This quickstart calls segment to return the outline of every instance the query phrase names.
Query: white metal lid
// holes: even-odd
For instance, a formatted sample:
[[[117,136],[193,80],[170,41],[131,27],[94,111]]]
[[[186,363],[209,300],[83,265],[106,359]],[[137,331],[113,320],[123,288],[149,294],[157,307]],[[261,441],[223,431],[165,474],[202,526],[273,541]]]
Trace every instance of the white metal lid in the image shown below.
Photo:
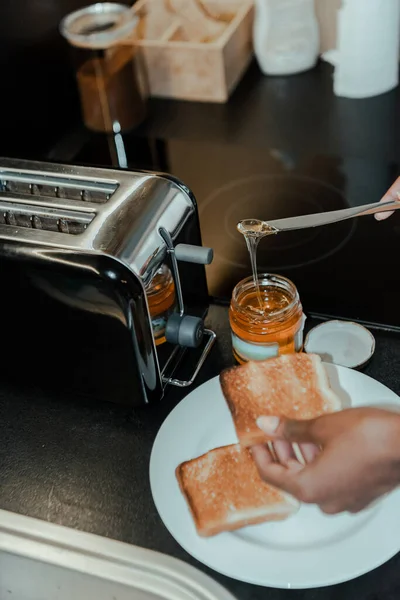
[[[131,34],[138,23],[138,19],[130,7],[123,4],[105,2],[103,3],[97,3],[71,13],[64,18],[60,24],[60,32],[67,39],[71,45],[88,49],[106,49]]]
[[[318,325],[309,332],[305,340],[304,349],[306,353],[314,353],[320,355],[323,361],[351,368],[360,368],[371,358],[375,350],[375,339],[371,332],[363,326],[353,322],[342,321],[338,320],[331,320]]]

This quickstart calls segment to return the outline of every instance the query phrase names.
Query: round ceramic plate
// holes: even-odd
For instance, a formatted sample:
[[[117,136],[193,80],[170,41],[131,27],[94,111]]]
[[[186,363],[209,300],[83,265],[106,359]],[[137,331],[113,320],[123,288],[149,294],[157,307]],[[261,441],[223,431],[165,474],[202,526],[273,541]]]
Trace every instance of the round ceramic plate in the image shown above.
[[[278,588],[308,588],[332,585],[352,579],[377,567],[388,560],[400,550],[400,491],[396,491],[384,498],[372,508],[357,515],[326,516],[313,506],[302,506],[298,513],[285,521],[254,526],[204,539],[197,535],[192,519],[175,477],[175,469],[182,462],[196,457],[216,447],[237,442],[233,424],[216,377],[191,392],[170,414],[160,429],[153,447],[150,464],[150,481],[154,502],[165,525],[176,540],[186,551],[202,563],[227,576],[250,583]],[[341,396],[344,406],[372,405],[399,408],[400,398],[383,385],[361,373],[342,367],[325,364],[333,389]]]

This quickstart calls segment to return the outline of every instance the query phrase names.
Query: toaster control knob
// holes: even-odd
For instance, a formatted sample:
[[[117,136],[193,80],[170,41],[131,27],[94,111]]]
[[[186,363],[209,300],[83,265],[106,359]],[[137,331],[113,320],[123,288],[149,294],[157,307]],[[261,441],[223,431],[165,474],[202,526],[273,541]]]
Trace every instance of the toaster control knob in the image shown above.
[[[175,255],[178,261],[200,264],[208,265],[212,263],[213,257],[213,249],[201,246],[182,244],[178,244],[175,248]]]
[[[186,315],[181,316],[180,314],[174,313],[169,318],[167,322],[165,335],[166,335],[167,342],[185,347],[197,348],[200,344],[203,338],[204,332],[204,323],[202,319],[197,317]]]

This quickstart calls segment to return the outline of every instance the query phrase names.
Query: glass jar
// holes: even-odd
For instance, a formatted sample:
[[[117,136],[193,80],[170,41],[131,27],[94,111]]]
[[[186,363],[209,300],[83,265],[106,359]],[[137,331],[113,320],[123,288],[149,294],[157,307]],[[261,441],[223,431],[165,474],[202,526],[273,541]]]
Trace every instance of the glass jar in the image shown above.
[[[164,264],[156,273],[146,288],[146,293],[150,315],[152,321],[153,333],[156,345],[160,345],[166,341],[165,335],[166,323],[168,318],[175,308],[175,286],[172,274],[168,266]]]
[[[60,24],[60,31],[72,47],[84,124],[89,129],[96,132],[118,134],[128,132],[140,124],[146,116],[144,80],[139,56],[134,40],[138,19],[129,6],[116,3],[105,2],[91,5],[67,15]]]
[[[282,276],[270,274],[258,274],[258,281],[260,292],[259,297],[253,278],[249,277],[239,282],[233,290],[229,314],[232,336],[233,354],[238,363],[242,363],[252,360],[264,360],[276,356],[301,351],[303,347],[303,333],[305,318],[297,289],[291,281]]]

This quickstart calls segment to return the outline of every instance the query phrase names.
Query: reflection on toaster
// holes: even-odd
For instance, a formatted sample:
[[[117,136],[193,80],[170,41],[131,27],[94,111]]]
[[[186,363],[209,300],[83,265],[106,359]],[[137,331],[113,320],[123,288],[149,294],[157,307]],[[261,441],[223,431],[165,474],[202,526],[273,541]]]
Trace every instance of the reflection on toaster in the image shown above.
[[[3,209],[0,221],[0,264],[6,280],[0,306],[11,326],[3,332],[11,351],[6,369],[13,382],[32,381],[47,387],[62,384],[61,389],[119,403],[138,405],[160,400],[169,384],[184,388],[193,382],[212,346],[216,335],[203,326],[209,303],[205,267],[212,259],[212,250],[202,247],[196,201],[184,184],[167,175],[37,163],[8,159],[0,159],[0,200]],[[190,354],[197,357],[191,374],[179,380],[179,368]],[[37,340],[32,331],[41,338],[42,350],[37,351]],[[38,377],[45,365],[46,377]]]

